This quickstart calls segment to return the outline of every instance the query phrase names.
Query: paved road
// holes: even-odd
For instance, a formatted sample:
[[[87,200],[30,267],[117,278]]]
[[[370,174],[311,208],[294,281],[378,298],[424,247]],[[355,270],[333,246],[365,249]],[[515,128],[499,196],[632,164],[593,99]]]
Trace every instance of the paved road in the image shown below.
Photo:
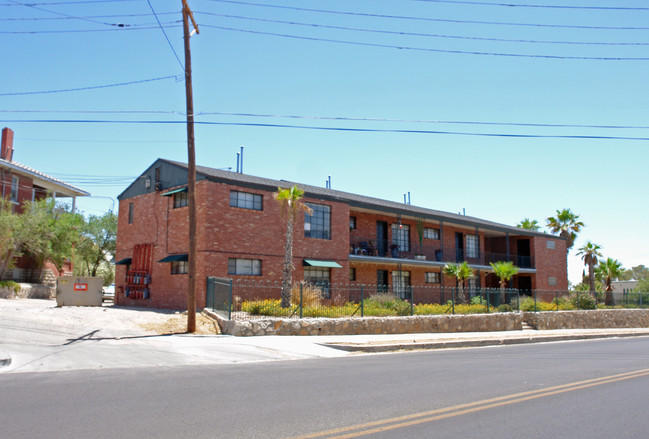
[[[342,427],[341,432],[317,437],[438,438],[630,438],[646,438],[649,422],[645,413],[648,401],[649,340],[645,338],[620,339],[373,355],[233,365],[207,365],[40,373],[0,374],[0,423],[3,438],[49,437],[54,438],[181,438],[246,438],[315,437],[314,433]]]

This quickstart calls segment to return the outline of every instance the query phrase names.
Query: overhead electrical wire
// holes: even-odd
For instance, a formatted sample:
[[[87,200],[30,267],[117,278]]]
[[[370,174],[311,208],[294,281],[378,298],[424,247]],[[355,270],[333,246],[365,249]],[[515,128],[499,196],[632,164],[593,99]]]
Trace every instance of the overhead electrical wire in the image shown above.
[[[608,10],[631,11],[649,11],[649,7],[630,7],[608,6],[586,6],[564,5],[550,5],[528,4],[505,3],[489,2],[483,2],[463,0],[409,0],[411,1],[431,3],[440,3],[465,4],[479,6],[493,6],[513,8],[519,7],[522,8],[538,8],[561,9],[593,10]]]
[[[178,81],[183,80],[178,75],[170,75],[168,76],[160,77],[134,81],[111,84],[97,85],[98,86],[79,87],[66,89],[48,90],[38,91],[18,92],[0,93],[0,96],[10,96],[29,95],[44,94],[68,92],[81,91],[113,87],[124,86],[157,81],[174,78]]]
[[[343,11],[296,7],[281,5],[265,4],[241,1],[237,0],[208,0],[206,1],[234,4],[291,10],[306,12],[313,12],[327,14],[356,16],[397,19],[417,21],[457,23],[464,24],[475,24],[490,25],[513,26],[536,27],[561,28],[589,29],[606,30],[649,30],[649,27],[613,26],[570,25],[508,22],[484,21],[449,19],[426,17],[409,16]]]
[[[84,17],[74,16],[43,8],[42,8],[31,3],[26,3],[20,2],[16,0],[8,0],[12,3],[26,7],[32,8],[37,10],[64,17],[71,19],[74,19],[110,26],[122,27],[129,26],[128,24],[118,23],[112,23],[85,18]]]
[[[125,18],[146,17],[150,17],[154,15],[150,13],[141,13],[139,14],[120,14],[102,15],[86,16],[72,17],[74,16],[66,17],[0,17],[0,21],[48,21],[63,20],[83,18],[89,19],[108,18]],[[157,13],[158,16],[165,15],[177,15],[177,12],[166,12],[162,13]]]
[[[496,52],[489,52],[466,50],[460,50],[429,48],[387,44],[353,41],[294,35],[282,33],[268,32],[246,29],[227,27],[214,25],[202,24],[203,27],[261,35],[265,35],[304,40],[363,46],[368,47],[386,48],[417,51],[441,53],[491,56],[525,58],[534,58],[562,60],[586,60],[609,61],[649,61],[649,57],[604,57],[582,56],[531,54]]]
[[[147,0],[147,2],[151,10],[155,17],[159,27],[163,34],[170,48],[179,64],[181,68],[181,70],[185,71],[185,68],[173,46],[156,13],[150,1],[151,0]]]
[[[297,125],[230,122],[198,121],[193,122],[198,125],[231,126],[236,126],[314,130],[331,131],[389,133],[444,135],[452,135],[486,137],[517,138],[543,138],[566,139],[611,140],[649,141],[649,137],[602,136],[596,135],[554,135],[532,134],[494,133],[480,133],[449,131],[419,130],[405,129],[381,129],[350,127],[332,127]],[[185,120],[175,121],[127,120],[85,120],[81,119],[73,120],[50,119],[32,120],[18,120],[3,120],[3,122],[16,123],[46,123],[103,124],[151,124],[155,125],[172,124],[186,124]]]
[[[119,32],[130,31],[147,30],[158,29],[159,25],[132,25],[128,27],[119,27],[95,29],[74,29],[52,30],[24,31],[0,31],[0,34],[53,34],[76,33],[85,33],[108,32]],[[165,28],[172,28],[181,27],[181,24],[167,24]],[[176,23],[175,21],[168,23]]]
[[[39,2],[41,3],[31,2],[28,4],[38,6],[63,5],[91,4],[106,3],[131,2],[137,2],[141,0],[80,0],[78,1],[69,1],[47,2]],[[17,6],[17,4],[5,3],[0,3],[0,6]]]
[[[633,46],[640,46],[649,45],[649,42],[590,42],[568,41],[535,40],[515,39],[493,38],[440,34],[396,31],[372,29],[342,26],[327,25],[314,23],[310,23],[280,20],[225,14],[213,13],[209,12],[195,11],[195,13],[204,15],[253,21],[293,25],[314,28],[332,29],[363,32],[396,35],[440,38],[449,39],[459,39],[502,42],[525,43],[554,44],[579,45],[610,45]]]

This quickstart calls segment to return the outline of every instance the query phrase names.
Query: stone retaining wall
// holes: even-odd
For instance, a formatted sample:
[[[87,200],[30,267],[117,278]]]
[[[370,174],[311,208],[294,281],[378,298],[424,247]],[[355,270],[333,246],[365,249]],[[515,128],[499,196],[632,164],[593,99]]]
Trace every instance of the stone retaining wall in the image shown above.
[[[0,287],[0,298],[24,298],[45,299],[49,299],[55,297],[56,289],[54,286],[43,284],[30,284],[20,283],[20,291],[16,293],[13,288],[5,287]]]
[[[237,321],[227,320],[217,313],[204,309],[207,313],[217,319],[223,334],[238,336],[280,335],[336,335],[371,334],[437,333],[454,332],[480,332],[520,330],[522,326],[522,315],[518,313],[507,313],[472,315],[448,315],[397,317],[331,318],[317,318],[291,319],[271,318],[246,321]]]
[[[554,312],[537,312],[539,313],[527,312],[523,313],[523,320],[536,329],[541,330],[564,329],[618,328],[644,328],[649,327],[649,310],[641,309],[613,309],[609,310],[562,311]]]
[[[506,331],[521,330],[523,321],[539,330],[566,329],[619,328],[649,328],[649,310],[639,309],[627,309],[545,312],[503,313],[468,315],[444,315],[401,317],[329,318],[316,318],[294,319],[270,318],[245,321],[228,320],[218,313],[205,309],[204,311],[217,320],[223,334],[239,336],[280,335],[334,335],[379,334],[433,333]]]

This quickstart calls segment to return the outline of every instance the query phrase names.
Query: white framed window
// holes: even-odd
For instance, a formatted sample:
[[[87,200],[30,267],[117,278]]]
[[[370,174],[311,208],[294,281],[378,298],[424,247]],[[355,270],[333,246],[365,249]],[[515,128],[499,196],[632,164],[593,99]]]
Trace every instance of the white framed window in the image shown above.
[[[555,277],[548,277],[548,285],[551,286],[556,286],[557,284],[557,278]]]
[[[479,245],[478,236],[474,235],[465,235],[465,242],[466,258],[478,258],[479,254],[479,249],[478,251]]]
[[[170,274],[187,274],[188,272],[188,261],[171,261],[171,269]]]
[[[324,239],[331,239],[331,210],[330,206],[311,203],[306,203],[307,206],[312,209],[312,214],[305,213],[304,228],[305,237]]]
[[[230,207],[236,207],[254,210],[263,210],[263,199],[262,195],[232,190],[230,193]]]
[[[188,205],[188,193],[185,191],[181,192],[178,192],[173,194],[173,209],[177,208],[184,207]]]
[[[438,240],[440,239],[440,233],[439,229],[427,228],[425,228],[423,237],[427,239],[431,239]]]
[[[404,299],[408,299],[410,296],[410,286],[411,284],[410,279],[411,279],[409,271],[393,271],[392,273],[393,291],[394,295],[400,298]]]
[[[426,272],[425,275],[425,282],[428,283],[440,284],[441,282],[441,273],[439,272]]]
[[[397,245],[399,251],[406,252],[410,252],[410,229],[408,225],[398,224],[392,224],[392,245]]]
[[[261,260],[256,259],[230,258],[228,258],[228,274],[235,275],[246,275],[261,276]]]
[[[17,176],[12,176],[11,186],[10,197],[10,201],[16,203],[18,202],[19,180],[19,177]]]
[[[555,241],[551,240],[548,240],[547,243],[547,249],[555,249]]]

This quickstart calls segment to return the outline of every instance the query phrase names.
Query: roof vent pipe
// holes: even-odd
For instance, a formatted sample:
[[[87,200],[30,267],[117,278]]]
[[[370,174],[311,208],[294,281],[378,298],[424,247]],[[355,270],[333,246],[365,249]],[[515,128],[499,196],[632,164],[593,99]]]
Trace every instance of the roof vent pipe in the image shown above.
[[[236,168],[236,172],[239,173],[240,165],[240,154],[241,153],[237,152],[237,159]]]
[[[244,146],[241,146],[240,149],[240,162],[239,173],[243,173],[243,152]]]

